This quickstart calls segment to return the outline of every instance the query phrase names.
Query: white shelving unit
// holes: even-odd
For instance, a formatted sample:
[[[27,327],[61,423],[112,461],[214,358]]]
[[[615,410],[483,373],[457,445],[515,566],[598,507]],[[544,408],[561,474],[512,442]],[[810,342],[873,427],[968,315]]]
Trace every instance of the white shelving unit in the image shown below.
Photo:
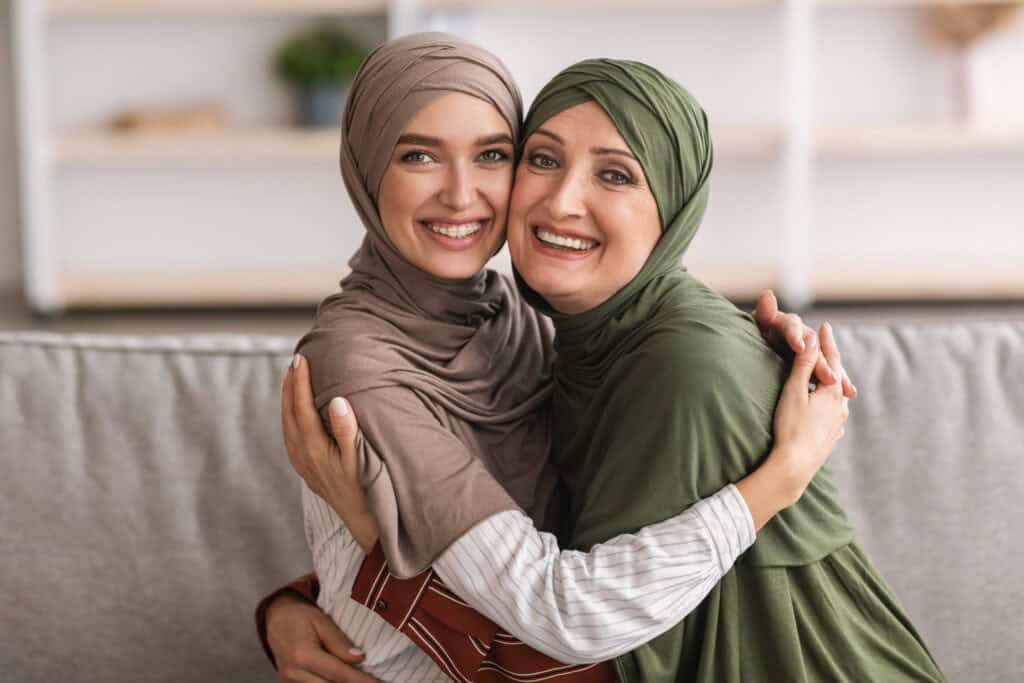
[[[388,0],[293,0],[289,3],[278,0],[50,0],[44,1],[48,15],[55,19],[77,18],[177,16],[274,16],[303,14],[312,15],[337,14],[382,13],[388,10]]]
[[[327,169],[334,183],[338,132],[332,129],[308,131],[265,122],[231,127],[222,133],[121,134],[94,124],[67,126],[53,121],[53,29],[81,25],[83,30],[113,25],[123,32],[152,30],[155,22],[233,22],[333,16],[380,16],[391,35],[437,27],[479,40],[477,14],[512,12],[499,0],[28,0],[13,0],[12,27],[15,48],[26,287],[31,307],[45,313],[69,307],[166,305],[309,304],[319,300],[344,272],[345,253],[317,262],[293,264],[283,255],[250,264],[219,265],[216,249],[231,250],[230,241],[216,242],[192,262],[185,259],[169,270],[133,263],[78,264],[64,243],[85,244],[89,236],[63,231],[76,210],[96,210],[89,200],[96,187],[109,187],[112,210],[145,212],[142,198],[116,202],[115,183],[157,174],[166,185],[197,170],[226,169],[239,183],[249,169]],[[645,0],[623,5],[602,0],[564,0],[553,10],[550,2],[523,0],[514,13],[540,17],[543,10],[651,13],[660,22],[683,22],[690,12],[713,15],[719,22],[749,11],[779,36],[778,115],[773,121],[713,124],[717,158],[736,168],[759,167],[778,180],[773,254],[761,249],[727,259],[695,256],[691,268],[730,297],[749,300],[766,285],[779,289],[788,307],[800,307],[819,299],[1024,297],[1024,269],[1014,262],[975,256],[952,269],[936,269],[887,257],[851,256],[837,266],[815,252],[815,201],[822,172],[837,164],[875,164],[892,160],[986,154],[1017,155],[1024,151],[1024,124],[998,127],[952,123],[947,120],[887,121],[850,125],[816,123],[815,49],[823,13],[860,8],[925,8],[945,0]],[[146,243],[101,236],[118,242],[123,250],[146,249]],[[302,231],[289,226],[287,237],[302,240]],[[552,73],[563,64],[552,62],[548,71]]]
[[[168,305],[288,305],[316,303],[345,272],[344,255],[331,260],[338,265],[264,263],[247,267],[179,264],[167,270],[134,266],[129,258],[113,267],[78,266],[67,250],[61,231],[63,173],[108,173],[116,169],[142,175],[177,165],[183,174],[220,165],[245,174],[245,167],[286,163],[290,170],[303,165],[332,163],[337,157],[338,130],[306,130],[287,126],[231,126],[222,132],[176,133],[117,133],[104,126],[68,129],[53,125],[51,36],[56,27],[84,23],[90,27],[115,24],[125,31],[147,30],[136,25],[156,20],[178,22],[214,21],[225,22],[381,15],[390,29],[416,30],[423,19],[420,4],[397,0],[76,0],[12,0],[12,31],[16,69],[22,200],[25,290],[32,309],[47,314],[69,308]],[[112,204],[117,205],[115,189],[110,187]]]

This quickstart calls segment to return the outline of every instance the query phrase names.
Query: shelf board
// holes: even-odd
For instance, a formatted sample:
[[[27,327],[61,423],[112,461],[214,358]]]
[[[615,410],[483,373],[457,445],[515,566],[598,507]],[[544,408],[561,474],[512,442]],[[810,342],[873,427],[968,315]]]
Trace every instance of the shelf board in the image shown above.
[[[697,258],[688,259],[684,261],[691,274],[730,300],[747,302],[755,301],[762,290],[766,288],[778,289],[780,280],[777,266],[766,258],[763,262],[741,263],[739,258],[735,263],[729,263]]]
[[[341,131],[332,128],[314,129],[290,128],[283,127],[275,129],[230,129],[223,131],[212,131],[173,133],[150,133],[102,131],[57,134],[55,142],[55,154],[58,164],[96,164],[138,162],[173,162],[256,161],[266,160],[306,162],[329,161],[337,157]]]
[[[435,9],[476,10],[498,10],[517,11],[525,9],[564,10],[595,9],[621,9],[625,11],[646,10],[668,10],[681,11],[697,9],[738,9],[754,7],[772,7],[780,5],[782,0],[635,0],[627,5],[620,0],[558,0],[554,3],[549,0],[521,0],[511,4],[504,0],[425,0],[424,5]]]
[[[375,14],[387,12],[388,0],[47,0],[47,9],[51,17],[60,18],[172,16],[268,16],[322,14]]]
[[[976,257],[950,259],[948,263],[910,263],[895,257],[882,258],[848,257],[820,261],[814,270],[813,283],[816,300],[873,300],[877,301],[979,299],[1019,299],[1024,297],[1024,272],[1019,259]]]
[[[818,5],[854,7],[923,7],[949,5],[992,5],[994,0],[817,0]],[[1024,0],[1010,0],[1019,3]]]
[[[342,258],[334,268],[296,264],[289,268],[276,267],[222,270],[170,268],[164,271],[151,270],[143,271],[92,272],[67,270],[59,274],[58,296],[62,307],[78,309],[98,308],[263,306],[267,307],[306,306],[315,304],[338,289],[338,283],[349,271]],[[252,287],[253,282],[260,283],[259,287]]]
[[[760,159],[772,157],[778,152],[781,139],[781,131],[778,127],[729,124],[725,125],[712,125],[711,134],[716,158],[739,159]]]
[[[60,165],[147,162],[261,161],[268,160],[304,162],[331,161],[337,159],[340,134],[338,128],[308,129],[283,127],[275,128],[169,133],[120,132],[105,130],[58,133],[54,138],[55,159]],[[724,158],[761,158],[773,155],[778,145],[778,131],[773,129],[742,126],[724,126],[713,131],[716,153]]]
[[[1024,150],[1024,126],[1018,125],[1009,126],[975,125],[956,123],[910,123],[891,125],[843,126],[829,126],[819,129],[816,134],[816,145],[819,153],[830,156],[880,158],[897,156],[944,153],[983,152]]]

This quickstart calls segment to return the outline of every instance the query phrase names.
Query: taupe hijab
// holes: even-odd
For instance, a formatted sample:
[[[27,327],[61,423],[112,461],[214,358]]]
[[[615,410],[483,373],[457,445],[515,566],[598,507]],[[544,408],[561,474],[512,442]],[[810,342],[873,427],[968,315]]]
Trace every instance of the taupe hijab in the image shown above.
[[[423,570],[454,540],[494,512],[522,507],[539,519],[553,480],[546,466],[548,442],[547,407],[552,334],[549,324],[522,302],[509,279],[488,269],[467,280],[437,279],[406,261],[387,237],[378,212],[378,190],[398,139],[410,119],[431,101],[450,92],[461,92],[493,104],[506,120],[516,143],[520,133],[522,107],[519,92],[506,68],[492,54],[447,34],[429,33],[400,38],[378,47],[364,62],[350,89],[343,121],[340,162],[344,181],[368,234],[350,262],[351,274],[341,282],[342,291],[321,302],[314,327],[296,346],[310,361],[316,405],[323,415],[332,397],[343,396],[350,400],[360,424],[361,477],[380,528],[383,548],[393,571],[405,577]]]

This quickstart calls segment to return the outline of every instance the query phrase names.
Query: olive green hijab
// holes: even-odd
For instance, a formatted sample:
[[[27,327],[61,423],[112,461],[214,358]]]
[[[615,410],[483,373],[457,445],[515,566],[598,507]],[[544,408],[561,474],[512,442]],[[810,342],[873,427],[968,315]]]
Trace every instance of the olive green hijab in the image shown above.
[[[602,304],[577,316],[558,313],[516,273],[524,298],[555,319],[557,359],[554,366],[552,459],[570,489],[569,515],[562,542],[580,550],[669,517],[748,474],[771,448],[773,413],[787,368],[764,343],[751,318],[688,274],[680,262],[700,225],[707,204],[713,153],[705,112],[685,89],[646,64],[604,59],[583,61],[561,72],[539,94],[526,118],[525,135],[565,109],[592,99],[606,112],[642,166],[660,212],[663,234],[638,276]],[[793,567],[815,562],[852,540],[852,532],[838,503],[830,473],[825,469],[814,480],[802,500],[769,523],[739,563],[757,567]],[[724,580],[689,618],[650,643],[618,660],[620,677],[630,681],[713,680],[697,674],[722,656],[719,625],[739,619],[737,596],[722,600]],[[743,680],[773,680],[755,675]],[[739,656],[734,648],[725,658]],[[757,619],[771,619],[766,611]]]

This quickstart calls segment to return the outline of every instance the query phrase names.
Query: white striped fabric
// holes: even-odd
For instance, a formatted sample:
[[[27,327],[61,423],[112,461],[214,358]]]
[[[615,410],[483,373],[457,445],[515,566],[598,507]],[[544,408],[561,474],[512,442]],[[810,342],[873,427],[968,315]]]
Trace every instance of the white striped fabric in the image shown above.
[[[560,551],[553,535],[537,531],[529,517],[515,510],[493,515],[456,541],[433,566],[450,589],[491,620],[535,649],[566,663],[579,664],[603,661],[632,650],[676,624],[697,605],[755,539],[754,523],[740,493],[731,485],[674,517],[633,534],[619,536],[586,552]],[[444,681],[449,679],[408,638],[349,597],[364,555],[335,512],[305,486],[303,493],[307,537],[321,584],[319,603],[353,642],[368,653],[363,670],[382,681]]]
[[[456,541],[433,566],[446,585],[474,608],[535,649],[564,663],[581,664],[608,660],[625,653],[663,633],[694,609],[756,538],[751,514],[736,486],[729,486],[692,506],[678,516],[595,546],[587,553],[559,549],[554,535],[536,531],[527,515],[513,510],[493,515]]]
[[[338,625],[354,644],[367,653],[361,669],[380,681],[406,682],[445,683],[451,680],[435,663],[406,636],[394,628],[373,611],[350,599],[351,591],[365,554],[336,513],[319,497],[303,484],[303,500],[307,541],[312,551],[314,568],[320,581],[318,604]]]

